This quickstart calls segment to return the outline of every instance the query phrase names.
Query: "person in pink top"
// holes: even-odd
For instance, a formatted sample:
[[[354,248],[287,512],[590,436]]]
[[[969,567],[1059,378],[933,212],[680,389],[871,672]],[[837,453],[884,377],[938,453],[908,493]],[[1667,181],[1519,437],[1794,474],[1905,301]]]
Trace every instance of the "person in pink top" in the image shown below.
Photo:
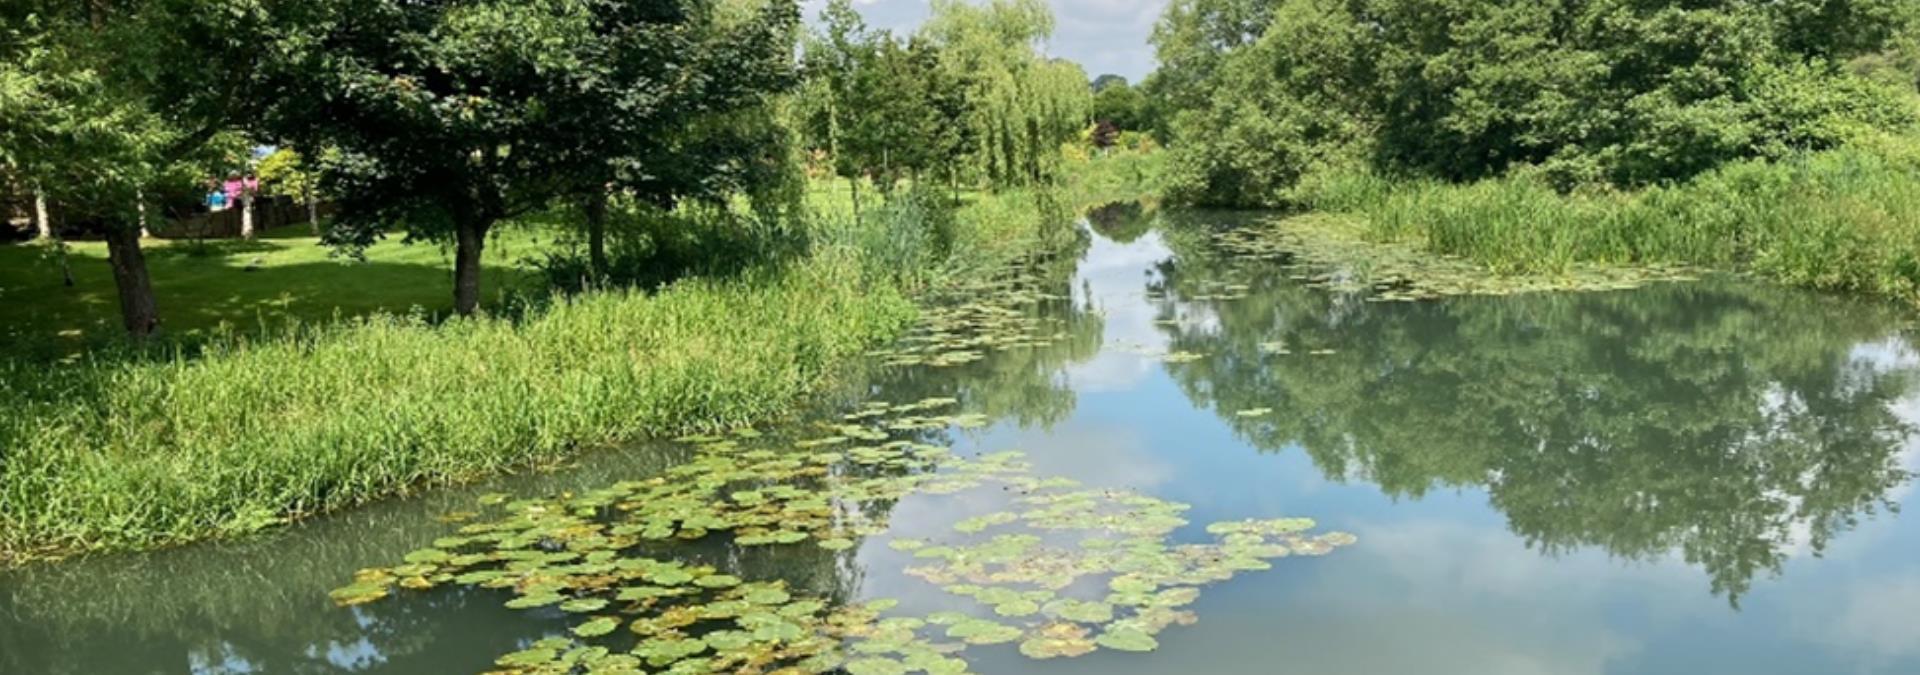
[[[250,196],[258,191],[258,179],[250,176],[244,178],[236,174],[227,179],[224,184],[223,189],[228,196],[230,202],[236,202],[244,196]]]

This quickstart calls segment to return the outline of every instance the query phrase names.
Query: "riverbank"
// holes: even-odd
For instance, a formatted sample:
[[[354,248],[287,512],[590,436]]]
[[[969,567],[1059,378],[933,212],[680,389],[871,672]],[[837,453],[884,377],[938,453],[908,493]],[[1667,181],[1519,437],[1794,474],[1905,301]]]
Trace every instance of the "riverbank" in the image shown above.
[[[1740,270],[1796,286],[1868,294],[1920,304],[1920,139],[1884,135],[1838,149],[1801,155],[1781,162],[1749,161],[1732,163],[1682,183],[1633,191],[1591,190],[1562,194],[1538,176],[1523,173],[1467,184],[1385,177],[1361,171],[1331,172],[1311,176],[1297,188],[1297,201],[1310,210],[1357,218],[1372,240],[1416,244],[1433,253],[1460,256],[1506,274],[1561,274],[1579,264],[1684,264]]]
[[[946,279],[960,279],[1067,240],[1072,204],[1137,196],[1143,183],[1113,182],[1109,173],[1155,160],[1137,156],[1083,164],[1065,186],[1046,192],[1020,190],[975,197],[951,214],[951,244],[937,257],[899,242],[918,229],[910,209],[874,210],[857,219],[822,215],[808,256],[721,280],[685,280],[654,294],[624,291],[584,294],[517,319],[483,318],[435,325],[421,318],[382,314],[260,338],[214,341],[196,356],[149,359],[86,358],[52,370],[19,362],[0,367],[0,449],[0,563],[90,551],[146,548],[252,532],[294,518],[362,503],[404,490],[547,462],[626,439],[729,428],[775,418],[829,381],[837,368],[902,331],[915,317],[915,297]]]

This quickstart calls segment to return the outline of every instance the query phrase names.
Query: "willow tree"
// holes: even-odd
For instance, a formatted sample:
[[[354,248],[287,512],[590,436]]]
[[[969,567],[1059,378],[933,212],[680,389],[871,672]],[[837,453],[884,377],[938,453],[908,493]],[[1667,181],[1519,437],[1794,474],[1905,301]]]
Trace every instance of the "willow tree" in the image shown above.
[[[776,84],[777,78],[735,77],[732,68],[790,61],[794,7],[782,2],[759,7],[728,40],[702,41],[712,8],[700,0],[663,0],[658,2],[455,0],[427,4],[402,0],[329,0],[282,5],[277,16],[283,32],[264,48],[271,56],[261,78],[274,105],[266,125],[299,146],[336,148],[322,173],[342,208],[327,240],[348,248],[364,246],[398,227],[409,237],[455,243],[454,308],[465,315],[479,305],[481,260],[487,236],[497,223],[549,205],[558,197],[601,191],[623,165],[634,167],[631,185],[686,185],[730,174],[727,162],[709,161],[710,143],[682,143],[688,113],[731,108],[734,102]]]
[[[996,0],[980,6],[957,0],[937,0],[923,34],[940,50],[942,67],[965,94],[968,104],[966,123],[975,142],[970,163],[994,185],[1015,185],[1045,180],[1063,145],[1088,124],[1092,98],[1084,71],[1071,62],[1046,58],[1040,48],[1053,29],[1053,16],[1040,0]]]

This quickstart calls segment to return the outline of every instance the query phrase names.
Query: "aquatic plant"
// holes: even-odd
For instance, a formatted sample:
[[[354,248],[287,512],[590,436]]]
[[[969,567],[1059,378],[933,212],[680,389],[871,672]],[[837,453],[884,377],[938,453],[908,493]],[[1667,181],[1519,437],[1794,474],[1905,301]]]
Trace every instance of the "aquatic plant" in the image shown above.
[[[331,596],[342,606],[378,601],[398,589],[423,590],[449,585],[509,590],[509,609],[552,608],[584,617],[569,633],[499,657],[498,664],[512,672],[632,672],[643,666],[672,672],[767,671],[791,667],[800,672],[964,672],[967,664],[955,656],[964,646],[1019,642],[1019,652],[1033,658],[1077,657],[1102,647],[1119,651],[1152,651],[1160,631],[1198,619],[1183,607],[1199,597],[1200,587],[1271,566],[1270,560],[1291,555],[1320,555],[1355,541],[1348,533],[1308,534],[1314,521],[1299,518],[1212,523],[1206,529],[1216,543],[1170,545],[1166,537],[1183,525],[1185,505],[1123,491],[1084,489],[1073,480],[1034,477],[1020,452],[1002,452],[964,460],[944,448],[900,439],[838,451],[774,450],[715,435],[703,438],[695,459],[655,477],[547,499],[493,500],[496,519],[469,523],[391,567],[363,570]],[[888,616],[893,600],[836,605],[797,593],[782,581],[749,581],[713,567],[676,561],[675,548],[727,537],[737,547],[814,545],[845,551],[856,540],[890,535],[887,524],[867,517],[861,504],[890,503],[914,494],[953,494],[977,489],[1016,491],[1019,509],[966,518],[952,527],[962,537],[938,540],[893,536],[887,545],[925,563],[905,571],[989,610],[997,619],[950,611],[924,616]],[[892,416],[868,419],[876,430],[950,404],[942,399],[880,407]],[[640,640],[626,653],[589,642],[623,628]],[[1093,598],[1065,596],[1089,579],[1103,580]]]
[[[631,672],[643,667],[671,672],[764,671],[879,673],[966,671],[963,647],[1018,642],[1018,652],[1035,659],[1081,656],[1102,647],[1119,651],[1151,651],[1161,631],[1198,620],[1185,606],[1199,598],[1201,588],[1290,555],[1321,555],[1355,540],[1347,533],[1307,534],[1315,522],[1300,518],[1213,523],[1205,528],[1211,544],[1171,544],[1188,506],[1129,491],[1085,488],[1074,480],[1036,476],[1018,451],[959,458],[948,447],[916,440],[918,434],[983,425],[985,415],[949,412],[959,400],[936,397],[909,402],[870,401],[819,427],[827,434],[788,442],[750,430],[683,437],[698,448],[690,460],[651,477],[544,499],[481,498],[494,517],[468,523],[390,567],[365,569],[331,595],[341,606],[376,602],[397,591],[453,586],[509,590],[508,608],[581,614],[568,637],[555,637],[501,657],[496,664],[514,673]],[[973,612],[946,610],[925,616],[890,615],[898,603],[887,598],[856,604],[809,596],[781,581],[749,580],[716,566],[685,562],[694,547],[718,543],[738,548],[811,546],[839,554],[884,536],[886,547],[914,561],[904,572],[971,602]],[[973,301],[931,312],[909,341],[911,352],[942,354],[964,346],[1005,352],[1045,345],[1052,326],[1017,309],[1045,298],[1014,275],[996,284],[1000,290]],[[1009,508],[959,518],[947,532],[890,532],[883,506],[914,495],[951,495],[975,491],[1012,496]],[[624,626],[639,642],[622,653],[600,640]]]

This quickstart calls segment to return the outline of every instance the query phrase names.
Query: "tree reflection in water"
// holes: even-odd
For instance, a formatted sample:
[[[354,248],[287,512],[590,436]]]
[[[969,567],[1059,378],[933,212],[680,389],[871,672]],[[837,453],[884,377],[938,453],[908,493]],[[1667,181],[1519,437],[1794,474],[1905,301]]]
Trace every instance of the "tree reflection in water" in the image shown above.
[[[1632,560],[1676,554],[1701,567],[1735,606],[1760,572],[1778,575],[1789,550],[1804,544],[1817,554],[1864,516],[1897,508],[1886,496],[1911,478],[1897,457],[1914,430],[1893,411],[1913,385],[1913,367],[1868,357],[1861,348],[1892,339],[1898,316],[1888,308],[1729,279],[1658,285],[1627,292],[1516,295],[1415,303],[1368,303],[1363,296],[1308,289],[1269,269],[1219,257],[1198,228],[1189,224],[1167,232],[1178,258],[1161,264],[1148,283],[1164,318],[1204,312],[1212,320],[1163,323],[1173,349],[1206,354],[1203,360],[1166,367],[1195,405],[1212,408],[1239,434],[1264,451],[1300,447],[1325,474],[1335,479],[1370,481],[1392,496],[1416,498],[1437,487],[1484,489],[1515,533],[1550,556],[1589,546]],[[1195,300],[1226,279],[1250,284],[1247,298]],[[1271,407],[1271,414],[1243,417],[1237,411]]]

